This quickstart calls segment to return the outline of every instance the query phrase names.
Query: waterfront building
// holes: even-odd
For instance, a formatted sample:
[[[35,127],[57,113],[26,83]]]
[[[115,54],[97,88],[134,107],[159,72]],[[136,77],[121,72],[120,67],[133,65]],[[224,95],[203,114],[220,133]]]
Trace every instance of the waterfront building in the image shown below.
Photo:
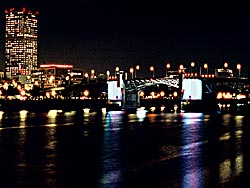
[[[83,69],[77,68],[73,68],[73,64],[63,64],[50,63],[46,64],[41,64],[38,68],[31,71],[31,75],[27,77],[27,82],[30,84],[34,85],[38,85],[41,87],[46,88],[53,87],[57,87],[61,85],[66,85],[79,84],[82,82],[83,78]]]
[[[70,75],[72,71],[73,67],[73,65],[71,64],[41,64],[40,67],[40,72],[41,76],[40,79],[42,83],[44,88],[52,87],[56,87],[59,86],[65,82],[69,82],[70,80]]]
[[[38,12],[34,12],[23,7],[21,10],[16,10],[13,8],[8,9],[10,10],[5,10],[6,23],[5,32],[5,78],[14,78],[18,75],[30,75],[32,70],[38,68]]]

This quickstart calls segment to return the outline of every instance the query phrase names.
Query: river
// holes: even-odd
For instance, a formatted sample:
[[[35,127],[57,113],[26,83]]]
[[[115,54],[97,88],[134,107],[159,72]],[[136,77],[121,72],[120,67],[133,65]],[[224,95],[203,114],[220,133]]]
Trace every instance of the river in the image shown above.
[[[81,111],[71,111],[65,112],[57,110],[52,110],[48,112],[31,112],[27,111],[13,112],[0,112],[0,187],[7,188],[69,188],[82,187],[115,188],[147,187],[158,188],[198,188],[205,187],[210,188],[221,187],[225,188],[238,187],[246,187],[250,177],[250,117],[241,115],[219,114],[208,115],[201,113],[153,113],[141,110],[131,113],[124,111],[95,112]]]

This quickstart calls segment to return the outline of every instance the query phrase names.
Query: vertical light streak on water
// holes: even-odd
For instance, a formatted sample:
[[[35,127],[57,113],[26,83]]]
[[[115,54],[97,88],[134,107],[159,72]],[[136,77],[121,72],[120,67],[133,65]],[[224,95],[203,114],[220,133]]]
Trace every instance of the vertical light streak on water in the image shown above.
[[[123,112],[113,111],[115,112],[108,112],[106,118],[106,122],[104,126],[102,152],[102,158],[101,162],[99,187],[110,187],[118,188],[121,186],[121,182],[123,177],[122,172],[122,156],[120,148],[122,147],[121,138],[121,124],[122,116]]]
[[[137,116],[139,122],[143,122],[146,116],[147,110],[138,109],[136,112],[136,116]]]
[[[242,141],[242,134],[243,116],[235,116],[235,117],[231,115],[224,115],[222,124],[225,126],[229,127],[229,131],[228,135],[227,140],[229,144],[228,149],[230,151],[225,151],[229,153],[230,153],[229,157],[219,164],[219,171],[220,183],[223,184],[230,181],[231,180],[235,177],[240,175],[242,173],[243,169],[243,157],[241,149]]]
[[[3,111],[0,111],[0,126],[2,126],[2,121],[4,113]]]
[[[47,115],[47,119],[48,118],[46,126],[56,126],[55,122],[56,123],[57,110],[50,110]]]
[[[90,120],[90,109],[88,108],[84,109],[83,110],[83,115],[84,119],[83,123],[84,125],[88,125]]]
[[[76,111],[69,111],[64,113],[66,123],[67,122],[73,122],[74,120],[74,116],[76,113]]]
[[[45,179],[45,183],[46,187],[56,187],[56,166],[57,150],[56,152],[57,146],[57,141],[58,143],[56,136],[56,126],[51,126],[47,128],[45,134],[45,140],[46,140],[44,148],[46,152],[45,153],[45,160],[43,166],[43,173],[46,178]]]
[[[223,125],[225,126],[229,126],[230,124],[230,120],[232,115],[228,114],[224,114],[222,118],[223,120]]]
[[[185,113],[187,114],[183,114],[183,120],[184,122],[182,131],[182,135],[183,145],[181,155],[182,153],[183,163],[182,173],[183,175],[183,184],[182,182],[183,188],[198,188],[203,187],[204,182],[203,177],[204,179],[204,170],[202,167],[202,153],[201,146],[202,142],[199,142],[199,138],[201,133],[200,129],[201,130],[203,115],[199,113]]]
[[[28,112],[24,110],[23,110],[19,112],[20,121],[19,126],[20,128],[18,129],[17,136],[17,147],[16,160],[17,170],[20,177],[20,180],[25,176],[27,168],[26,151],[27,135],[26,122],[27,114]]]
[[[230,181],[237,176],[238,176],[242,173],[243,169],[243,154],[239,155],[236,158],[232,159],[228,159],[219,164],[219,168],[220,184],[223,184]]]
[[[20,118],[20,122],[19,127],[21,128],[25,128],[26,124],[26,120],[28,111],[24,110],[22,110],[19,112]]]

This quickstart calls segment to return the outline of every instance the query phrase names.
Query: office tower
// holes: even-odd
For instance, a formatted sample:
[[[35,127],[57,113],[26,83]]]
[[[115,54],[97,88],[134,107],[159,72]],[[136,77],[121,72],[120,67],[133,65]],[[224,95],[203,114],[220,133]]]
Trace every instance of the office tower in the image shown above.
[[[5,76],[8,78],[12,78],[18,75],[30,75],[32,70],[37,68],[38,64],[38,49],[37,45],[38,41],[38,12],[34,12],[26,9],[25,7],[20,10],[16,10],[13,8],[10,9],[5,11],[6,20],[5,41]]]

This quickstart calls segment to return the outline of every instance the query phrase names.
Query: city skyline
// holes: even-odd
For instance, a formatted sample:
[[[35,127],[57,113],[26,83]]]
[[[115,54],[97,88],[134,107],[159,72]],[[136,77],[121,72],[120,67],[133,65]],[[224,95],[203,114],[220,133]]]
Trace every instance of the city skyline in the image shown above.
[[[45,0],[44,2],[34,1],[18,1],[12,4],[7,1],[2,1],[1,17],[4,15],[3,10],[17,4],[20,7],[26,6],[39,11],[38,32],[39,63],[50,62],[72,64],[76,67],[80,67],[88,71],[94,68],[98,72],[105,72],[106,69],[113,69],[117,66],[127,70],[132,66],[140,65],[141,69],[141,74],[150,74],[149,68],[151,65],[155,66],[156,74],[164,74],[164,67],[167,62],[171,63],[171,67],[176,67],[180,64],[187,66],[194,60],[197,66],[202,67],[204,63],[208,63],[212,72],[213,67],[222,68],[225,61],[229,63],[229,68],[236,70],[236,64],[242,63],[242,75],[246,75],[248,68],[248,63],[250,59],[246,48],[249,38],[248,33],[249,31],[247,23],[249,17],[242,7],[233,7],[232,5],[223,9],[220,14],[221,7],[213,9],[214,11],[205,11],[200,6],[187,10],[183,8],[177,9],[178,6],[173,4],[167,6],[165,13],[162,13],[164,6],[156,5],[156,3],[151,6],[145,2],[143,5],[127,3],[125,2],[119,4],[112,2],[101,3],[97,1],[87,1],[83,3],[72,1],[72,4],[57,4],[57,1],[51,2]],[[1,47],[0,57],[3,61],[3,47]],[[0,41],[3,45],[4,40],[2,36]],[[212,8],[212,5],[207,7]]]

